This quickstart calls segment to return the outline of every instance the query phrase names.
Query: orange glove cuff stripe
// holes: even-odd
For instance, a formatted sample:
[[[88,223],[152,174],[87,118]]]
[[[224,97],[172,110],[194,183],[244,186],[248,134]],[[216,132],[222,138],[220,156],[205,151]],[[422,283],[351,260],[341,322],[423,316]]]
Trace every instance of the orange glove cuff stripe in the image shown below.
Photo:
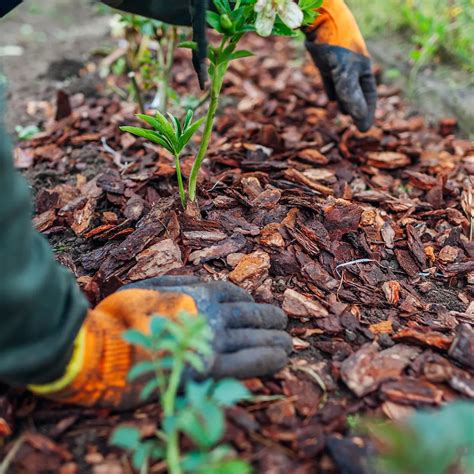
[[[79,332],[74,341],[73,352],[70,360],[62,377],[50,383],[46,384],[36,385],[32,384],[27,387],[30,391],[40,395],[46,395],[50,393],[59,391],[70,385],[81,371],[83,367],[85,348],[85,343],[86,333],[83,327],[82,327]]]

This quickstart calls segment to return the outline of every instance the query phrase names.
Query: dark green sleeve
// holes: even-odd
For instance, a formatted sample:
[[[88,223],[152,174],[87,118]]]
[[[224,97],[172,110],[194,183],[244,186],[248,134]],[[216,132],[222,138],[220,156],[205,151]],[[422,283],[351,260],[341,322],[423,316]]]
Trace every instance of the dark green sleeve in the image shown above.
[[[102,0],[102,2],[114,8],[130,13],[137,14],[142,16],[159,20],[171,24],[185,26],[191,26],[190,4],[190,0],[174,0],[170,1],[164,0]]]
[[[72,274],[57,263],[47,242],[33,227],[31,221],[31,197],[25,180],[14,170],[10,143],[3,122],[4,113],[2,108],[3,96],[0,90],[0,381],[12,385],[40,384],[50,382],[60,377],[63,373],[71,354],[72,343],[84,319],[88,305]]]

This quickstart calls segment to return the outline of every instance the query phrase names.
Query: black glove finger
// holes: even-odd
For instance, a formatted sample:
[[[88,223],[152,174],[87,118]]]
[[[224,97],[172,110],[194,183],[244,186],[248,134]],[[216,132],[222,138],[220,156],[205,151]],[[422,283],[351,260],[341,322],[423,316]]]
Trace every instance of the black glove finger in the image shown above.
[[[375,78],[372,73],[369,66],[369,71],[368,71],[360,77],[360,85],[365,98],[367,104],[368,112],[365,120],[361,121],[359,129],[362,131],[366,131],[373,125],[377,101],[377,90]]]
[[[274,305],[250,303],[245,302],[243,303],[224,303],[219,306],[219,311],[224,327],[231,329],[244,328],[277,329],[282,330],[286,328],[288,319],[284,311]]]
[[[349,71],[337,72],[334,75],[334,83],[338,102],[342,111],[351,115],[356,125],[360,129],[367,122],[368,116],[368,106],[359,81],[359,74],[354,70],[347,70]]]
[[[243,302],[254,302],[253,297],[245,290],[229,282],[221,281],[214,281],[205,285],[207,290],[214,300],[220,303]]]
[[[232,354],[219,354],[210,372],[210,376],[214,378],[236,377],[241,379],[266,376],[271,375],[286,366],[288,362],[288,357],[285,351],[280,348],[257,347],[239,351]]]
[[[129,289],[133,288],[137,289],[150,289],[159,290],[160,288],[169,287],[183,286],[194,285],[203,281],[198,277],[194,276],[178,275],[177,276],[171,275],[166,275],[164,276],[156,277],[143,280],[128,284],[119,289]]]
[[[329,100],[334,102],[337,98],[334,82],[330,76],[324,74],[320,74],[323,82],[324,88]]]
[[[289,334],[284,331],[269,329],[229,329],[224,334],[220,346],[220,352],[225,353],[230,353],[254,347],[278,347],[282,349],[287,353],[290,353],[292,349],[292,339]]]

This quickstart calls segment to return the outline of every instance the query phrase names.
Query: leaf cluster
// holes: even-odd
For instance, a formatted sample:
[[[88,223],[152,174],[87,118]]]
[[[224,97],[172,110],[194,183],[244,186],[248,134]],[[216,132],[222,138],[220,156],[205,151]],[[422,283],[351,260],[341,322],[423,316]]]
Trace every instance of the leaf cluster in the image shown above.
[[[205,359],[211,357],[212,353],[211,343],[212,333],[205,317],[201,315],[193,316],[183,313],[174,321],[160,317],[153,317],[150,324],[150,334],[145,334],[136,330],[125,331],[124,338],[131,344],[141,348],[150,354],[150,359],[138,363],[130,371],[128,380],[135,381],[141,378],[149,379],[142,390],[141,397],[144,401],[157,391],[165,413],[163,417],[161,430],[157,431],[155,439],[142,440],[138,428],[130,426],[122,426],[115,430],[111,439],[111,443],[132,453],[132,461],[135,468],[141,469],[151,461],[166,460],[173,443],[176,449],[179,435],[185,435],[196,448],[179,459],[179,472],[200,473],[227,473],[244,474],[250,472],[248,465],[242,461],[232,458],[232,449],[218,444],[225,431],[225,409],[250,396],[248,390],[239,382],[233,379],[225,379],[218,382],[207,380],[201,382],[187,381],[182,395],[178,395],[178,386],[175,382],[182,379],[188,366],[198,372],[205,371]],[[173,467],[169,465],[169,470],[173,473]]]
[[[145,128],[130,126],[122,126],[119,130],[138,136],[145,138],[161,146],[167,150],[175,157],[179,157],[181,153],[203,122],[204,118],[199,119],[192,123],[193,114],[192,110],[188,110],[182,124],[177,117],[168,112],[169,120],[158,111],[154,117],[143,114],[138,114],[137,117],[151,126],[153,130]]]

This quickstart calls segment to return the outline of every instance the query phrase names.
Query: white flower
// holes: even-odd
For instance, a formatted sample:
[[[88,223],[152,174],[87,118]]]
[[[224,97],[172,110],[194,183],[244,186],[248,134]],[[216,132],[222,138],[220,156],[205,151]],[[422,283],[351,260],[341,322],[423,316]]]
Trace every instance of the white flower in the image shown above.
[[[295,29],[302,25],[303,17],[303,13],[298,5],[292,0],[257,0],[253,10],[257,13],[255,25],[257,33],[261,36],[269,36],[272,32],[277,13],[284,24],[285,23],[290,28]]]

